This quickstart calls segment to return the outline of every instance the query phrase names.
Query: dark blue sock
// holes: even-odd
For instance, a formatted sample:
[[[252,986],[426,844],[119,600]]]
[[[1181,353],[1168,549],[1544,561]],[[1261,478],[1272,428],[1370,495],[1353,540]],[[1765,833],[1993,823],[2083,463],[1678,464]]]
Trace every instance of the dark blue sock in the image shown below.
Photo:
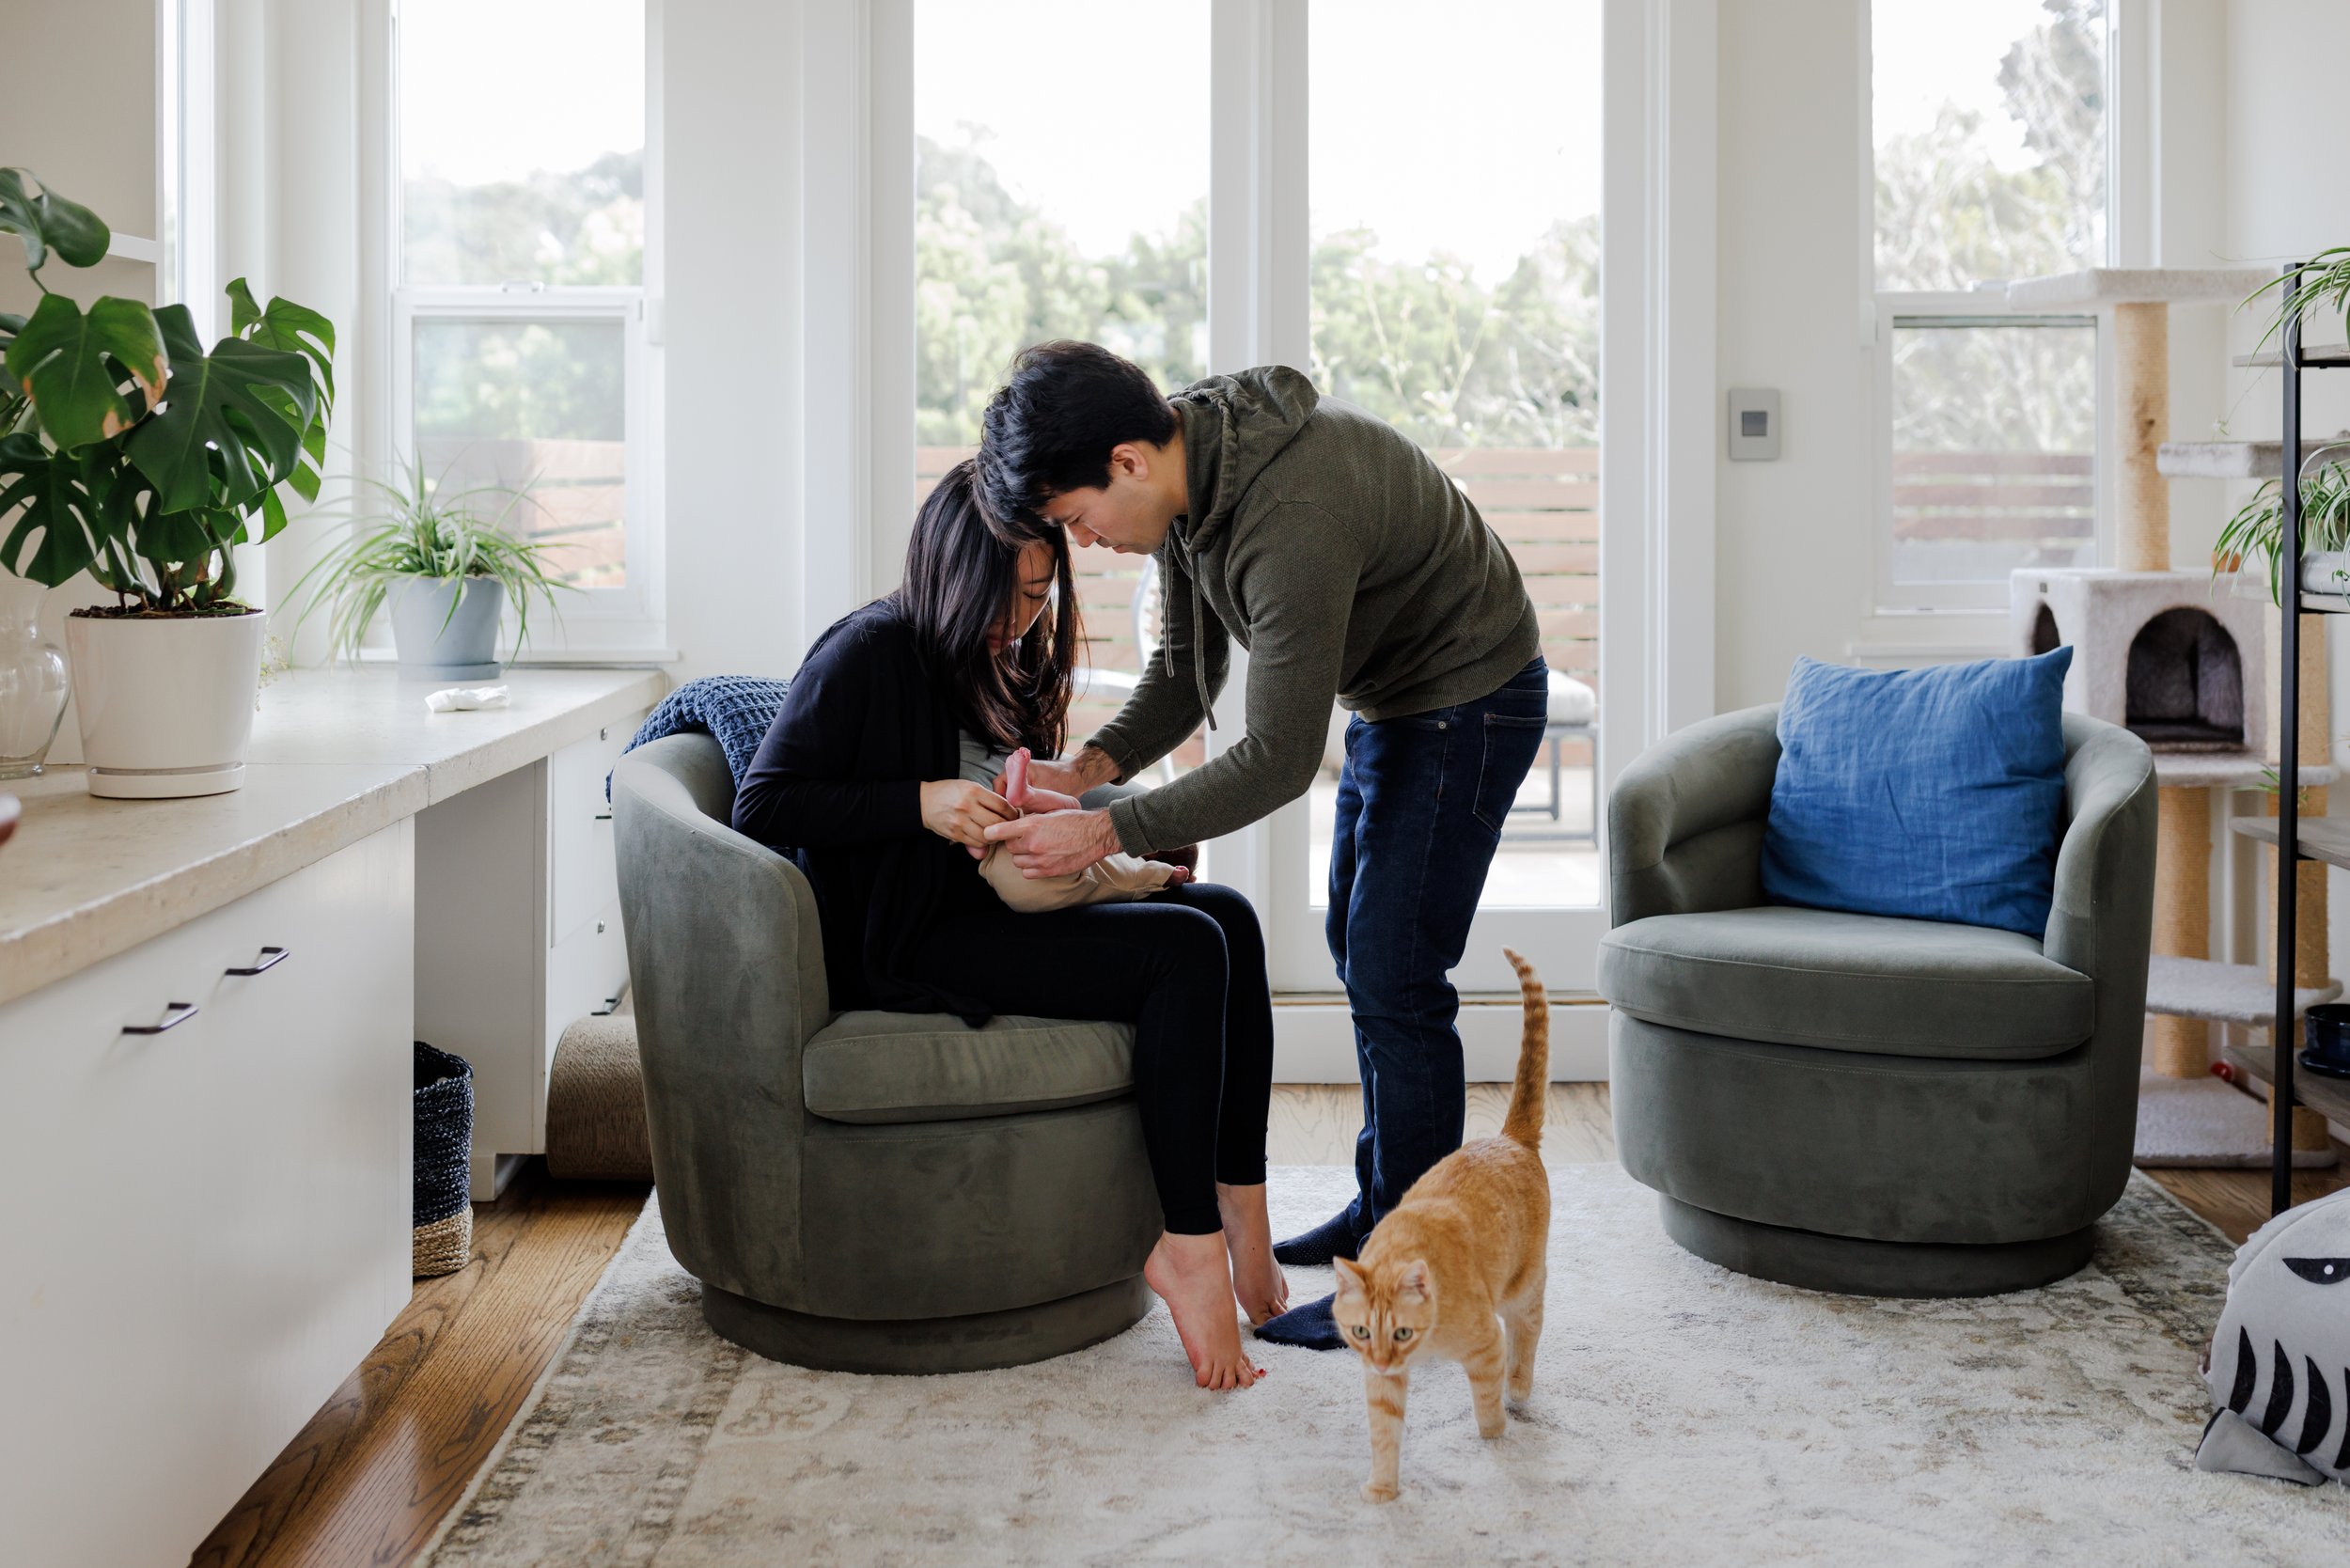
[[[1335,1257],[1356,1258],[1359,1251],[1359,1240],[1354,1229],[1351,1206],[1332,1218],[1300,1235],[1275,1243],[1274,1255],[1278,1263],[1295,1266],[1327,1266]]]
[[[1254,1330],[1257,1339],[1272,1342],[1319,1350],[1335,1350],[1342,1347],[1343,1340],[1333,1316],[1334,1296],[1324,1296],[1271,1319]]]

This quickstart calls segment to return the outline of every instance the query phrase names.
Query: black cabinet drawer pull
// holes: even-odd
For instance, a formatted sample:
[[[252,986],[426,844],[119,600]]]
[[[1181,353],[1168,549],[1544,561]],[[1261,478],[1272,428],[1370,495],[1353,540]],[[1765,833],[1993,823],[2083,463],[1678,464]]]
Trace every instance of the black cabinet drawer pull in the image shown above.
[[[163,1021],[152,1025],[124,1026],[121,1030],[122,1034],[145,1036],[159,1035],[196,1015],[198,1009],[195,1004],[175,1001],[167,1003]]]
[[[608,810],[595,813],[592,820],[599,821],[613,821],[613,813]]]
[[[227,968],[224,973],[229,976],[250,977],[261,974],[274,967],[290,955],[290,949],[281,946],[264,946],[259,950],[259,962],[250,966],[239,966]]]

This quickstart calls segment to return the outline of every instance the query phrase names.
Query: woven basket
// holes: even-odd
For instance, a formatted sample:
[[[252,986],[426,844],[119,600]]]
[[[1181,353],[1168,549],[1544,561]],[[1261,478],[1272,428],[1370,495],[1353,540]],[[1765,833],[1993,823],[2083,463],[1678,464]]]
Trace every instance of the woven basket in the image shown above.
[[[470,1256],[473,1216],[469,1195],[473,1097],[473,1071],[464,1059],[418,1041],[414,1047],[414,1135],[412,1208],[414,1275],[420,1278],[448,1274],[464,1266]]]

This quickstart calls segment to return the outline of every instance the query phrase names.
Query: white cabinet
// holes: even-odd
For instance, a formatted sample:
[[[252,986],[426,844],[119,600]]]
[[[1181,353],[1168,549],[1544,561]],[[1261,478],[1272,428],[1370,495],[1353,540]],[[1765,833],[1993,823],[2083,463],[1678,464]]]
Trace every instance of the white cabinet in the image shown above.
[[[603,780],[642,717],[634,713],[543,759],[439,802],[416,818],[417,922],[415,1010],[418,1038],[466,1058],[474,1067],[476,1098],[472,1189],[476,1200],[490,1200],[522,1155],[544,1152],[547,1084],[554,1050],[563,1027],[615,997],[626,980],[610,815]]]
[[[51,1566],[182,1560],[371,1348],[410,1294],[412,825],[403,821],[215,911],[0,1008],[0,1559]],[[125,1034],[179,1017],[160,1033]]]

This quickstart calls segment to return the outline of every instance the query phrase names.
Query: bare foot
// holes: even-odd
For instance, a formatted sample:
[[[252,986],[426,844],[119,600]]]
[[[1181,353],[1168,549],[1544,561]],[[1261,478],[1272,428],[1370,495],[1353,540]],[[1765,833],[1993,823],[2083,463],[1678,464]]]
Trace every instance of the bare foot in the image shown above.
[[[1234,1297],[1221,1236],[1163,1234],[1145,1263],[1145,1280],[1167,1304],[1198,1388],[1219,1390],[1248,1388],[1262,1374],[1244,1353],[1232,1309]]]
[[[1242,1186],[1218,1184],[1217,1195],[1236,1301],[1254,1327],[1287,1310],[1289,1294],[1286,1278],[1273,1256],[1264,1184]]]
[[[1192,880],[1193,873],[1187,869],[1181,866],[1177,866],[1172,869],[1167,886],[1181,886]]]

